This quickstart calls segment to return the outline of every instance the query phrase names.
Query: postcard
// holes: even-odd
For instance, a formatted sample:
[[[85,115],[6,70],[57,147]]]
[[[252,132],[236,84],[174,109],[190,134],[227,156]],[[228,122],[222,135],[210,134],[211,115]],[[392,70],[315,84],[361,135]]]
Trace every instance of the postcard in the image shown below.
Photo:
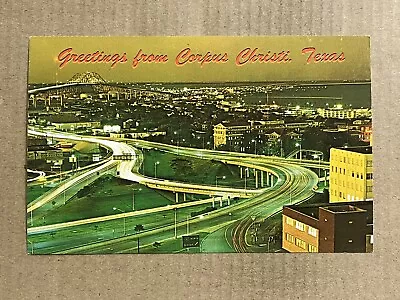
[[[331,253],[350,252],[365,253],[373,251],[373,178],[370,43],[369,37],[346,36],[158,37],[49,37],[31,37],[29,45],[29,68],[27,94],[27,180],[26,197],[27,253],[32,254],[105,254],[242,253]]]

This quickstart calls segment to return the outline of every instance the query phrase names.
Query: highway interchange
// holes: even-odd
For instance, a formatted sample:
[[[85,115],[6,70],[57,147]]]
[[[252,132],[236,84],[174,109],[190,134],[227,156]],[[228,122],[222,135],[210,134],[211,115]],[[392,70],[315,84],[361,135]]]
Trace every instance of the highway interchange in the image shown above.
[[[140,247],[142,253],[155,242],[177,244],[181,236],[186,234],[190,227],[190,234],[198,233],[206,235],[203,241],[217,240],[217,243],[202,242],[201,252],[252,252],[257,245],[251,242],[249,230],[252,224],[281,210],[283,205],[303,201],[311,197],[318,182],[318,176],[308,168],[328,168],[327,164],[320,162],[260,156],[247,154],[188,148],[139,140],[120,139],[116,140],[89,136],[83,136],[47,130],[45,132],[36,128],[30,127],[27,134],[53,137],[60,140],[75,140],[98,143],[112,151],[114,156],[107,159],[102,164],[67,179],[57,187],[30,203],[27,208],[28,218],[28,251],[37,253],[137,253],[137,239],[140,238]],[[210,195],[209,199],[187,202],[171,203],[171,205],[153,208],[148,210],[127,212],[100,217],[42,226],[30,226],[29,218],[38,209],[58,197],[64,197],[64,202],[86,184],[105,174],[111,172],[114,176],[146,185],[151,188],[161,189],[181,193],[189,193]],[[273,174],[274,185],[257,189],[208,186],[178,182],[144,176],[138,173],[143,160],[142,148],[155,149],[180,155],[219,161]],[[205,215],[193,217],[184,216],[179,212],[190,207],[214,203],[218,199],[226,204],[222,207]],[[154,222],[145,224],[145,230],[136,233],[133,229],[145,215],[154,217]],[[116,236],[114,227],[121,226],[121,219],[128,229],[125,236]],[[118,160],[119,155],[129,156],[129,160]],[[240,201],[229,203],[233,197],[241,197]],[[167,212],[167,218],[159,218],[160,212]]]

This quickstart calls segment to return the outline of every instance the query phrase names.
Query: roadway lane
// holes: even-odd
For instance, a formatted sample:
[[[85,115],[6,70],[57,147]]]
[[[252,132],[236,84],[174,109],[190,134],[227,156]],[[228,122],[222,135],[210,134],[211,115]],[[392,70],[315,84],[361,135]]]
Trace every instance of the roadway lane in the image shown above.
[[[238,157],[236,153],[217,153],[214,151],[211,153],[202,153],[204,158],[214,159],[251,165],[257,165],[257,168],[270,170],[278,175],[280,179],[272,189],[267,189],[261,194],[239,203],[216,211],[209,214],[203,218],[196,218],[189,221],[190,226],[199,231],[210,232],[210,228],[224,224],[229,225],[231,220],[238,221],[239,225],[235,228],[232,241],[236,251],[247,251],[246,233],[250,225],[249,218],[253,221],[254,217],[260,217],[268,214],[268,210],[273,211],[281,209],[283,204],[287,203],[290,198],[293,202],[302,201],[313,194],[312,190],[317,181],[317,176],[309,170],[284,160],[275,160],[261,159],[257,157],[247,156]],[[131,236],[121,239],[81,246],[68,250],[68,253],[85,253],[92,252],[96,253],[113,252],[129,252],[134,248],[135,238]],[[173,238],[175,228],[173,224],[168,225],[164,224],[158,228],[153,228],[141,234],[144,239],[144,245],[149,244],[153,241],[166,240]],[[196,149],[180,149],[180,155],[184,155],[199,156]],[[178,236],[185,233],[186,222],[181,222],[177,224]],[[168,145],[164,145],[164,150],[176,151],[175,147]],[[126,151],[125,145],[120,152]],[[133,164],[129,160],[128,164]]]
[[[133,158],[129,160],[118,160],[116,165],[117,177],[127,180],[137,182],[144,185],[147,185],[152,188],[176,192],[185,192],[195,194],[213,195],[216,196],[247,197],[262,193],[263,189],[255,190],[236,188],[218,187],[195,184],[191,184],[147,177],[142,175],[137,172],[143,159],[143,158],[138,155],[138,149],[136,149],[132,146],[122,142],[117,142],[106,139],[96,138],[72,134],[53,131],[49,132],[42,132],[29,129],[28,133],[32,135],[50,136],[61,139],[75,140],[96,143],[98,143],[112,150],[114,156],[123,155],[128,155]],[[34,209],[52,200],[48,196],[45,199],[40,201],[38,205]],[[81,180],[86,176],[83,174]],[[57,192],[62,192],[62,190],[57,190]],[[51,195],[54,197],[56,192]]]

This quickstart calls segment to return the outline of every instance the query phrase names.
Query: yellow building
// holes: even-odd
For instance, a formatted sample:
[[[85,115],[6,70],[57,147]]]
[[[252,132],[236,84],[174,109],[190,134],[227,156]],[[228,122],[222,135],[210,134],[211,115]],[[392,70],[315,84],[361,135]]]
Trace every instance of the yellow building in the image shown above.
[[[367,146],[365,147],[332,148],[330,151],[330,185],[329,189],[330,193],[330,202],[338,202],[361,201],[373,198],[373,180],[372,157],[372,146]]]
[[[214,135],[213,133],[214,141],[214,149],[222,145],[230,144],[231,145],[240,145],[243,141],[245,134],[249,134],[251,131],[251,125],[247,123],[241,124],[230,124],[226,126],[221,123],[214,126]]]
[[[289,252],[318,252],[319,238],[318,219],[304,215],[288,207],[284,207],[282,223],[282,248]]]
[[[222,124],[221,123],[215,126],[214,127],[214,135],[213,133],[214,141],[214,148],[216,148],[220,146],[221,145],[225,145],[226,143],[226,127]]]

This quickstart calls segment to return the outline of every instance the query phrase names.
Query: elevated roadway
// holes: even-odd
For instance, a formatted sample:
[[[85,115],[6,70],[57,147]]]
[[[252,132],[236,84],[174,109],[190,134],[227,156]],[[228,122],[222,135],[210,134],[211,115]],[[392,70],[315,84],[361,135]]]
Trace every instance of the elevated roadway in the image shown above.
[[[271,213],[281,210],[283,205],[298,202],[307,199],[313,195],[313,190],[318,181],[317,175],[303,166],[305,164],[320,166],[314,162],[303,162],[299,164],[284,159],[263,157],[218,151],[193,149],[143,141],[124,141],[133,145],[98,138],[77,136],[61,133],[51,133],[46,134],[56,134],[58,138],[71,139],[80,139],[108,145],[115,154],[123,154],[130,153],[134,159],[121,161],[112,160],[120,177],[150,185],[160,185],[159,188],[176,188],[176,183],[181,188],[183,183],[170,182],[163,180],[145,177],[136,173],[142,160],[140,152],[133,147],[148,147],[171,152],[181,155],[195,156],[210,159],[215,159],[249,168],[255,168],[273,173],[279,177],[273,188],[259,190],[257,194],[252,195],[249,199],[210,213],[203,218],[195,218],[188,220],[189,225],[206,232],[210,227],[226,223],[231,232],[230,239],[236,252],[248,252],[251,247],[247,240],[249,228],[253,222]],[[112,252],[125,252],[132,248],[135,241],[135,236],[128,236],[123,238],[84,246],[75,246],[67,253],[106,253],[112,244]],[[185,233],[186,222],[178,222],[175,226],[171,225],[150,229],[140,235],[144,243],[156,240],[168,239],[175,234],[180,235]],[[220,192],[222,187],[208,187],[189,184],[186,188],[194,187],[200,190],[207,189],[207,193]],[[105,216],[105,218],[115,219],[128,217],[128,215],[119,214],[111,216]],[[106,220],[80,220],[77,222],[102,222]],[[57,225],[62,226],[80,226],[80,223]],[[227,221],[227,214],[235,216],[233,220]],[[227,195],[234,190],[224,190],[222,195]],[[29,232],[36,229],[30,227]],[[250,190],[243,190],[245,194]],[[59,230],[48,228],[48,230]]]
[[[90,177],[94,175],[98,175],[111,169],[116,168],[116,176],[123,179],[140,183],[153,188],[175,192],[184,192],[194,194],[201,194],[213,196],[248,197],[262,193],[264,189],[255,190],[210,186],[177,182],[147,177],[142,175],[137,172],[143,159],[140,155],[138,150],[129,144],[99,138],[83,136],[53,131],[42,132],[31,128],[27,132],[32,135],[47,136],[53,137],[58,139],[77,140],[95,143],[98,143],[112,151],[114,156],[125,156],[129,155],[132,159],[128,160],[110,160],[98,167],[82,174],[77,177],[67,181],[60,186],[43,195],[29,204],[27,211],[29,213],[34,210],[51,201],[66,190]]]

